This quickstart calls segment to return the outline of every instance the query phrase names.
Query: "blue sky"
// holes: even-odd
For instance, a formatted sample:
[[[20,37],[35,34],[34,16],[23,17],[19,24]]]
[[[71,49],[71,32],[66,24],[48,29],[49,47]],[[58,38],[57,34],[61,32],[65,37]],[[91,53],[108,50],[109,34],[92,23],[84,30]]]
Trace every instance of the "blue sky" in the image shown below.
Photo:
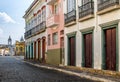
[[[25,26],[25,23],[23,18],[22,18],[25,13],[25,12],[30,5],[33,1],[34,0],[0,0],[0,44],[7,44],[7,42],[9,35],[10,35],[12,39],[12,43],[14,44],[16,39],[17,40],[20,40],[21,36],[24,36],[25,28],[24,30]]]

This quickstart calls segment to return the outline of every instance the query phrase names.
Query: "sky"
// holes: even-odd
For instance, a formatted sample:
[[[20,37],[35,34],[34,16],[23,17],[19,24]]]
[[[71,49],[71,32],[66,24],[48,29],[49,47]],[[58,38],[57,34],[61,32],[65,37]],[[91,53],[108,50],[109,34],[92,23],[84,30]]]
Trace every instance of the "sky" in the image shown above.
[[[25,37],[24,36],[25,29],[25,22],[23,18],[23,16],[25,13],[25,12],[33,1],[34,0],[0,0],[0,44],[6,44],[8,43],[8,39],[10,35],[12,39],[12,42],[14,45],[16,40],[20,40],[21,36]]]

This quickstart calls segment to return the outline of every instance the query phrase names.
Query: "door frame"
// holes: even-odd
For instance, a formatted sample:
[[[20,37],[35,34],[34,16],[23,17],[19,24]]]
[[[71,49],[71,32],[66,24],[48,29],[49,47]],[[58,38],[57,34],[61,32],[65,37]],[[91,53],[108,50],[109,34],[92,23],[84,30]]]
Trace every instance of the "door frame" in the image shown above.
[[[105,42],[105,35],[104,31],[108,29],[115,28],[116,28],[116,71],[120,70],[119,69],[119,53],[118,55],[119,50],[119,46],[118,43],[119,45],[118,36],[118,24],[114,24],[116,25],[113,25],[102,27],[101,33],[102,31],[101,36],[101,41],[102,39],[101,43],[102,42],[101,46],[102,44],[102,50],[101,48],[102,52],[102,62],[101,66],[102,64],[101,69],[104,69],[105,71],[106,67],[106,62],[105,61],[106,59],[105,55],[106,57],[105,53],[106,55],[105,50],[105,46],[104,48]]]
[[[34,43],[32,41],[31,46],[31,59],[33,59],[34,52],[33,48],[34,50],[33,46],[34,48]]]
[[[37,48],[38,60],[39,62],[41,59],[41,39],[39,37],[37,40],[37,46],[36,44]]]
[[[64,49],[64,40],[65,42],[64,37],[65,36],[61,37],[60,36],[60,64],[63,64],[64,66],[64,59],[65,61],[64,56],[65,58]],[[63,40],[63,42],[61,42],[62,38]]]
[[[70,65],[70,48],[68,47],[70,47],[69,43],[70,45],[69,38],[74,37],[75,37],[75,49],[76,47],[76,32],[71,32],[73,33],[68,33],[67,36],[67,57],[68,55],[67,60],[67,65]],[[76,49],[75,51],[75,67],[76,65]]]
[[[34,58],[36,61],[36,41],[34,41]]]
[[[93,28],[92,30],[84,32],[82,32],[82,61],[81,66],[84,67],[85,67],[85,54],[84,45],[85,47],[84,42],[84,35],[86,34],[90,34],[91,32],[92,36],[92,68],[94,68],[94,35]]]
[[[46,61],[46,54],[45,56],[46,50],[46,37],[44,37],[46,36],[42,37],[42,62],[45,63]],[[43,45],[43,43],[44,43],[44,44]],[[43,48],[44,48],[44,49],[43,50]]]

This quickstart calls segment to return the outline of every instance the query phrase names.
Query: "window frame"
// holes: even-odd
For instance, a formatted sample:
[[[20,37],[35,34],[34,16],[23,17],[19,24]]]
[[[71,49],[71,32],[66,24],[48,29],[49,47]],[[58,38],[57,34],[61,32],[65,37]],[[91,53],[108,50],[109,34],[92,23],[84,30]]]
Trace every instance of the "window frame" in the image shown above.
[[[56,32],[52,34],[52,43],[53,45],[58,44],[58,32]]]
[[[48,46],[52,45],[51,44],[51,36],[52,35],[48,34]]]

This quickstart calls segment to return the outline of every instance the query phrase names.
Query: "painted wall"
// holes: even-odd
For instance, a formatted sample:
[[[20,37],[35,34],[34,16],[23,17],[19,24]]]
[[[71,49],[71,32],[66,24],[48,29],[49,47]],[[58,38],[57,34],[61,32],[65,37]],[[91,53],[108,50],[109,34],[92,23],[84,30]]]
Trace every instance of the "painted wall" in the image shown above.
[[[29,14],[25,16],[26,23],[30,22],[32,20],[37,17],[39,17],[34,15],[34,14],[38,14],[36,15],[40,14],[38,13],[41,9],[42,11],[42,8],[46,6],[46,0],[38,0],[36,4],[34,5],[33,6],[30,10],[30,12],[28,12]],[[36,40],[40,39],[41,39],[47,35],[46,29],[45,31],[44,31],[40,33],[25,40],[25,42],[26,46],[30,46],[30,50],[31,48],[31,43],[33,43],[33,58],[34,56],[34,42],[36,41],[36,59],[38,59],[38,41]],[[33,28],[41,22],[37,21],[36,25],[35,23],[31,26],[30,26],[27,28],[25,28],[26,30],[27,31]],[[31,49],[30,52],[28,48],[27,50],[29,51],[27,52],[30,57],[32,53],[31,54]],[[41,51],[40,53],[42,54],[42,46],[39,51]],[[42,39],[40,44],[42,45]],[[46,52],[47,50],[47,46],[45,50]],[[44,11],[47,12],[47,9]],[[40,58],[42,58],[42,55],[41,56]],[[43,21],[44,20],[40,21],[43,22]]]
[[[58,11],[59,9],[57,16],[58,14],[58,18],[59,22],[58,26],[47,28],[47,33],[51,35],[51,44],[52,45],[48,46],[48,49],[53,49],[60,48],[60,37],[63,37],[63,35],[60,35],[60,31],[63,30],[64,30],[64,22],[63,18],[64,20],[63,6],[63,0],[59,0],[57,1],[58,5]],[[52,37],[53,33],[56,33],[54,32],[58,32],[58,43],[54,45],[52,43],[53,43],[52,40],[53,42]],[[51,5],[47,5],[50,7],[47,9],[53,10],[53,6],[52,8]],[[51,15],[48,11],[48,15],[47,17],[48,19],[50,15]]]
[[[118,24],[118,36],[120,35],[120,28],[119,30],[120,24],[120,14],[119,16],[120,9],[115,10],[102,15],[97,15],[97,0],[94,0],[94,4],[95,2],[94,7],[95,7],[94,10],[94,17],[90,19],[84,20],[86,21],[79,22],[78,19],[78,14],[77,15],[77,20],[76,24],[68,27],[65,27],[65,61],[65,65],[67,65],[68,51],[67,39],[68,41],[66,33],[67,34],[74,32],[78,32],[76,34],[76,45],[77,43],[76,48],[76,66],[81,67],[82,59],[82,33],[85,32],[92,30],[93,30],[93,33],[94,37],[93,35],[94,41],[93,39],[94,43],[93,45],[94,49],[93,47],[94,51],[94,68],[97,69],[101,69],[102,67],[101,68],[102,62],[102,41],[101,43],[102,39],[102,27],[108,26],[116,24]],[[81,4],[79,0],[76,0],[76,6],[77,14],[78,12],[78,7],[77,9],[78,5],[80,5]],[[67,2],[66,2],[67,0],[64,1],[64,6],[67,6]],[[118,44],[120,48],[120,38],[118,37],[118,41],[119,39]],[[64,12],[66,13],[67,12],[67,8],[64,8]],[[120,56],[119,57],[119,64],[120,62]],[[119,50],[119,55],[120,55],[120,51]],[[120,67],[119,65],[119,69],[120,71]]]

